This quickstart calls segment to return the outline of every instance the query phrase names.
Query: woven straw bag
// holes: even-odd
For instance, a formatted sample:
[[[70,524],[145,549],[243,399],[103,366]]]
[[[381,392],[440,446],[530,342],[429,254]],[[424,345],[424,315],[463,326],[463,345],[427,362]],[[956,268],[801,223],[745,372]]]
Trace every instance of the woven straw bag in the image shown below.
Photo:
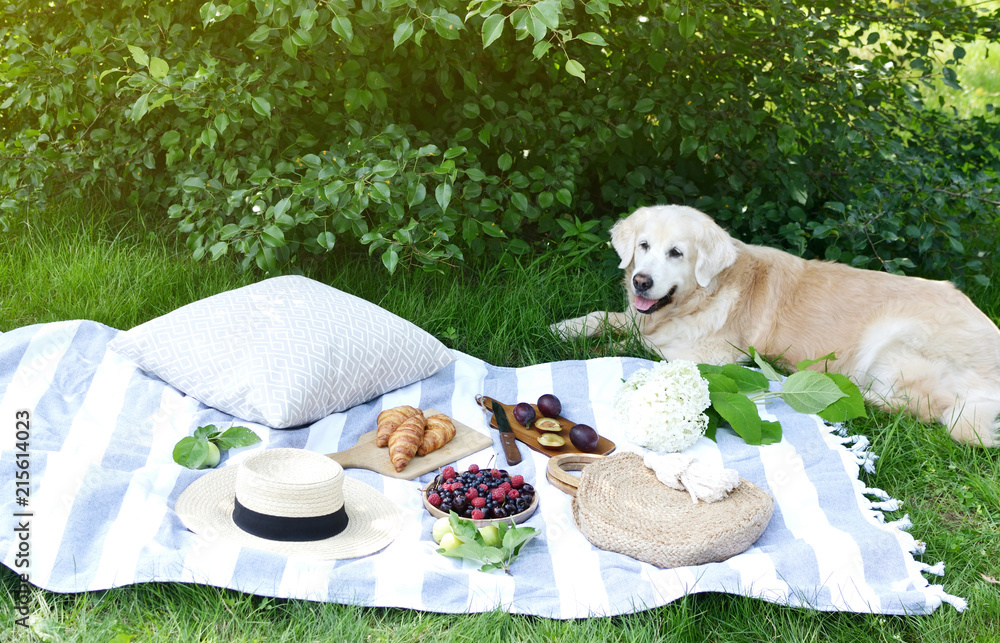
[[[762,534],[772,516],[774,503],[770,495],[745,479],[725,499],[710,503],[693,503],[688,492],[675,490],[661,483],[652,471],[644,465],[642,456],[634,453],[622,453],[594,461],[583,468],[572,506],[575,523],[590,542],[599,548],[624,554],[659,567],[669,568],[723,561],[748,549]]]

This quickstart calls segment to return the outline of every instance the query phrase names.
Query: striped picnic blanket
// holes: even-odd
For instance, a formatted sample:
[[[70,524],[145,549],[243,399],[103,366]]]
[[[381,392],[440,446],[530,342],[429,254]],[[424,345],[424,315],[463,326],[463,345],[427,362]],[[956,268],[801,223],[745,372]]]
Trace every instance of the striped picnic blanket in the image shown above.
[[[927,614],[946,602],[962,610],[965,602],[928,581],[923,572],[943,573],[943,566],[918,562],[919,544],[908,532],[906,516],[889,522],[882,513],[899,509],[897,501],[859,481],[859,471],[872,465],[865,438],[843,435],[816,417],[798,414],[779,401],[762,408],[762,416],[783,423],[784,440],[766,447],[752,447],[722,430],[717,444],[703,438],[693,449],[695,454],[717,459],[775,497],[775,511],[766,532],[750,550],[725,562],[662,570],[619,554],[595,549],[576,528],[571,517],[570,497],[545,481],[546,457],[522,447],[524,462],[510,469],[536,485],[540,507],[526,524],[538,530],[508,574],[438,555],[430,534],[433,519],[422,507],[419,491],[435,474],[408,481],[390,479],[366,470],[350,469],[346,473],[379,489],[400,507],[405,521],[399,537],[381,552],[364,558],[322,563],[205,541],[186,530],[172,509],[179,495],[201,472],[184,469],[172,462],[172,445],[201,425],[227,426],[234,418],[199,403],[105,348],[119,331],[91,321],[68,321],[24,327],[0,334],[0,420],[4,437],[0,454],[0,560],[34,585],[56,592],[79,592],[153,581],[207,584],[265,596],[454,613],[496,610],[561,619],[619,614],[661,606],[692,592],[727,592],[793,606],[869,613]],[[622,449],[630,445],[612,430],[612,399],[622,379],[651,362],[628,357],[550,363],[522,368],[500,368],[457,352],[457,361],[432,377],[297,430],[273,430],[240,421],[263,437],[263,444],[231,452],[220,466],[229,466],[261,448],[295,447],[328,453],[348,448],[373,427],[379,410],[401,404],[436,408],[487,435],[487,418],[475,402],[477,393],[508,401],[535,399],[548,391],[562,399],[564,415],[596,427]],[[502,450],[495,436],[493,447],[458,461],[456,468],[488,464]]]

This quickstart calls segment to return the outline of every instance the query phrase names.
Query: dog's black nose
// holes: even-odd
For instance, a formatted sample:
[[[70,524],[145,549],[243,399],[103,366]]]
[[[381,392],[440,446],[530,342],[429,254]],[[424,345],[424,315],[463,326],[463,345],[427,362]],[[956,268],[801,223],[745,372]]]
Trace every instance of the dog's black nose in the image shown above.
[[[646,275],[640,273],[633,276],[632,282],[636,292],[643,292],[647,291],[653,287],[653,279]]]

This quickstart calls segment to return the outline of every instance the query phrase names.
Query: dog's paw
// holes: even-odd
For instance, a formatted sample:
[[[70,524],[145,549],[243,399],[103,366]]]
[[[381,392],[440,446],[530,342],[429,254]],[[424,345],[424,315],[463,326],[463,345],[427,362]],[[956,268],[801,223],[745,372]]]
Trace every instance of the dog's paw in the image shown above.
[[[576,336],[578,333],[571,320],[564,320],[559,322],[551,324],[549,327],[549,332],[556,337],[564,341]]]

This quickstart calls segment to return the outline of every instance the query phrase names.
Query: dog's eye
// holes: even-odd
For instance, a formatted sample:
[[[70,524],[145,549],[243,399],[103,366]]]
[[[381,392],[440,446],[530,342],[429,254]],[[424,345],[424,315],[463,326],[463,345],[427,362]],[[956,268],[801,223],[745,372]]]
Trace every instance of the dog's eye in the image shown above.
[[[671,258],[679,258],[683,256],[683,254],[678,248],[674,247],[668,251],[668,256]]]
[[[641,241],[638,245],[640,249],[644,251],[648,251],[649,250],[649,246],[648,242],[644,241]]]

